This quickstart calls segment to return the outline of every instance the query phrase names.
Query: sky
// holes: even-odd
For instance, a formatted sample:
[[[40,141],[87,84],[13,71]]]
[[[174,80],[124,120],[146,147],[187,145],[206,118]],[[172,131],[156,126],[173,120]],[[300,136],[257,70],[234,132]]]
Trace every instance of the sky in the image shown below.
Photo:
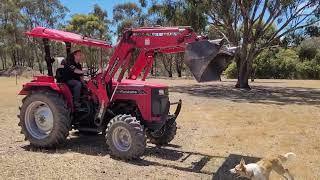
[[[87,14],[92,11],[95,4],[98,4],[102,9],[107,11],[108,19],[111,20],[112,18],[112,13],[113,7],[117,4],[128,2],[133,2],[138,3],[138,0],[60,0],[62,4],[68,8],[70,12],[69,12],[65,18],[65,22],[66,21],[70,20],[71,16],[78,13],[81,14]],[[116,42],[116,39],[113,35],[111,40],[113,44]],[[109,27],[111,31],[115,31],[116,28],[113,26],[109,26]]]
[[[98,4],[102,9],[107,11],[109,20],[110,19],[112,19],[112,10],[114,5],[127,2],[134,2],[138,3],[138,0],[60,0],[63,5],[67,7],[70,11],[66,18],[66,20],[69,20],[72,14],[81,13],[86,14],[92,11],[93,9],[94,4]]]

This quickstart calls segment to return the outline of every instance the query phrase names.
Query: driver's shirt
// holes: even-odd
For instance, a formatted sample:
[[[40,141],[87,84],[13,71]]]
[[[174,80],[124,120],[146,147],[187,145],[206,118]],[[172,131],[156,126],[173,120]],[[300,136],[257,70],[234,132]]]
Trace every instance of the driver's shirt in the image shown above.
[[[64,79],[65,81],[74,80],[79,80],[80,82],[80,77],[83,75],[75,73],[74,70],[77,69],[82,70],[82,65],[79,63],[74,62],[76,61],[67,61],[64,66],[65,70],[64,71]]]

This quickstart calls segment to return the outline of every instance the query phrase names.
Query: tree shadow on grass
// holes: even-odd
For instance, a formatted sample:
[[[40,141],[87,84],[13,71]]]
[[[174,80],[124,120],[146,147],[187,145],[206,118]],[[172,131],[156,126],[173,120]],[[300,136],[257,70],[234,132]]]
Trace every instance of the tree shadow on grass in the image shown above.
[[[175,92],[188,94],[194,96],[223,99],[229,100],[235,102],[240,102],[255,103],[266,104],[285,105],[289,104],[306,105],[320,105],[320,89],[307,88],[293,87],[281,87],[259,86],[253,86],[252,90],[243,90],[234,88],[232,84],[193,84],[195,85],[175,86],[170,88],[171,92]]]

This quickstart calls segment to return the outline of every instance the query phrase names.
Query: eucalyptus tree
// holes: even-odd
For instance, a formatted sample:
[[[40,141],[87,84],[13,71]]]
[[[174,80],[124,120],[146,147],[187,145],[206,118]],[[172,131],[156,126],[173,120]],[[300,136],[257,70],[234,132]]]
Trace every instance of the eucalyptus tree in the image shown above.
[[[198,2],[204,4],[206,8],[205,11],[209,18],[209,22],[215,27],[222,29],[222,31],[229,39],[233,46],[240,46],[235,59],[237,66],[238,81],[237,82],[236,87],[241,88],[250,88],[248,81],[249,75],[253,60],[265,49],[271,46],[285,36],[298,30],[311,26],[320,21],[320,5],[319,0],[204,0]],[[276,27],[276,30],[269,34],[271,28]],[[265,38],[267,34],[269,38]]]

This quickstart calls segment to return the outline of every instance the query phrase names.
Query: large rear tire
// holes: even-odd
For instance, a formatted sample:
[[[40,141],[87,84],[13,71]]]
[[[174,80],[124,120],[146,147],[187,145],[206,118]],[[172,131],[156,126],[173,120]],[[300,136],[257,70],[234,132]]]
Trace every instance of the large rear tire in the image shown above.
[[[166,145],[173,140],[176,134],[177,129],[177,125],[176,122],[173,122],[170,126],[167,122],[160,130],[153,132],[155,131],[147,131],[147,137],[149,138],[150,142],[151,143],[159,146]]]
[[[106,131],[106,142],[109,147],[112,156],[122,159],[127,160],[136,159],[142,156],[145,150],[146,144],[146,139],[143,127],[138,120],[130,115],[118,115],[109,121]]]
[[[25,140],[29,141],[31,145],[38,147],[49,148],[64,144],[69,133],[70,128],[71,124],[70,111],[64,99],[58,94],[54,92],[50,91],[33,91],[27,96],[23,99],[23,103],[20,109],[20,121],[18,125],[21,126],[21,133],[25,135]]]

